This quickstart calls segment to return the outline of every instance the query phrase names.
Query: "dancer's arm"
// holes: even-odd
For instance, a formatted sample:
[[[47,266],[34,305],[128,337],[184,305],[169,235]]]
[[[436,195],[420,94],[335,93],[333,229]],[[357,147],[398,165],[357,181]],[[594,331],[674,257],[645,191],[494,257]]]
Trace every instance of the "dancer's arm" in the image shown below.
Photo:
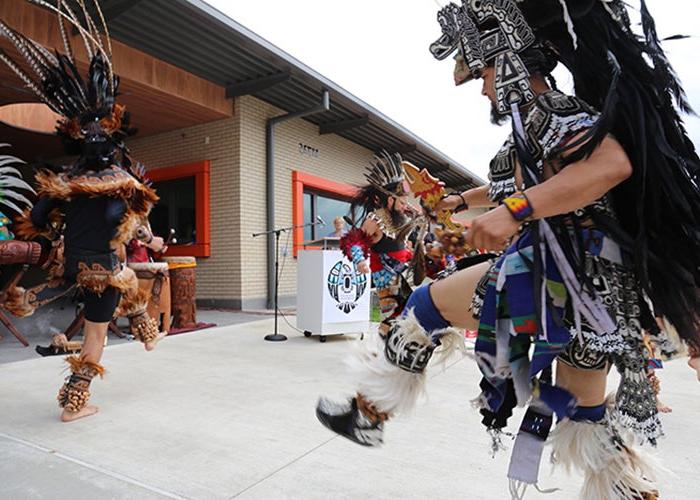
[[[490,200],[488,195],[489,189],[489,185],[485,185],[464,191],[461,195],[455,194],[450,195],[441,200],[436,207],[435,211],[444,210],[453,210],[460,206],[465,200],[469,208],[487,208],[496,206],[496,204]]]
[[[362,225],[361,228],[370,238],[373,244],[378,242],[382,236],[382,232],[378,224],[374,220],[370,219],[366,219]],[[364,260],[358,264],[357,269],[360,273],[366,274],[370,272],[369,260]]]
[[[40,229],[44,229],[48,226],[50,221],[49,217],[52,210],[59,207],[62,203],[61,201],[45,196],[39,198],[39,199],[32,208],[30,215],[31,221],[34,226]]]
[[[532,204],[534,209],[533,217],[537,219],[568,213],[591,204],[602,197],[613,188],[627,179],[632,175],[632,166],[623,148],[614,138],[608,137],[595,149],[590,157],[570,165],[544,182],[525,191]]]
[[[593,203],[626,179],[632,174],[632,168],[628,158],[622,147],[615,139],[607,137],[589,158],[572,164],[543,182],[526,190],[525,193],[534,211],[532,217],[538,219],[568,213]],[[506,206],[501,206],[474,219],[467,235],[467,243],[476,248],[502,249],[509,238],[517,232],[520,223],[514,219]]]

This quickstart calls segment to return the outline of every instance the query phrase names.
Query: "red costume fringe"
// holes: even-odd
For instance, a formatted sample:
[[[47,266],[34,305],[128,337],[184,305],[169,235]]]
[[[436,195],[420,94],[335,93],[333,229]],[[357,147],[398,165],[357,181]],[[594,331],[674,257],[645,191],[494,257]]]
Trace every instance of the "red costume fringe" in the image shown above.
[[[369,257],[372,243],[370,236],[361,229],[357,228],[353,228],[342,237],[340,241],[340,249],[351,262],[353,258],[351,250],[353,246],[358,245],[362,248],[363,254],[365,258]]]

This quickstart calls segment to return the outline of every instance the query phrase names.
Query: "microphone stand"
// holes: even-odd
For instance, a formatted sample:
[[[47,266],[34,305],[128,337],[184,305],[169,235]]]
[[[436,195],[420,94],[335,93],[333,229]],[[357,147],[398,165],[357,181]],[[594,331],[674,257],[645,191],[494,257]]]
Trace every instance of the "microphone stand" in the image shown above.
[[[301,225],[295,225],[252,234],[252,238],[275,234],[275,273],[274,296],[273,306],[274,308],[274,332],[263,337],[266,341],[277,342],[286,341],[288,338],[284,335],[279,333],[278,328],[278,313],[279,309],[278,304],[279,282],[279,242],[281,234],[285,232],[300,228],[310,227],[316,225],[320,225],[325,226],[325,223],[319,220]]]

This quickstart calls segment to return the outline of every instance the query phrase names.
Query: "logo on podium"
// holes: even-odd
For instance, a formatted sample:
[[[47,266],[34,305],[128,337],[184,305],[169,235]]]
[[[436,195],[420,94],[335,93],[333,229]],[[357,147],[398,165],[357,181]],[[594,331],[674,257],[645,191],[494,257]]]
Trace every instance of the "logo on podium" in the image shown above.
[[[341,260],[336,263],[331,269],[328,275],[327,282],[330,295],[335,300],[337,308],[346,314],[350,313],[357,307],[359,299],[363,296],[367,286],[367,275],[357,272],[353,265]]]

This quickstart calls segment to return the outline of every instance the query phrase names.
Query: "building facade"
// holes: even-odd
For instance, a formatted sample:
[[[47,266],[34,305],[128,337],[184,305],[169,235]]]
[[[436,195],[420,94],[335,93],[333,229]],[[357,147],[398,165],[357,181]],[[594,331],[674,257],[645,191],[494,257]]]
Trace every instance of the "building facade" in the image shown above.
[[[155,230],[162,232],[175,227],[179,243],[170,247],[170,255],[197,256],[197,300],[200,305],[248,310],[265,308],[271,297],[270,277],[274,269],[270,239],[251,235],[275,228],[302,225],[322,215],[328,226],[290,231],[281,236],[280,304],[293,305],[296,294],[296,255],[305,241],[325,236],[333,230],[331,218],[343,214],[355,187],[364,183],[364,168],[379,149],[402,153],[409,160],[444,179],[454,190],[482,184],[479,178],[368,105],[199,0],[151,1],[108,12],[114,42],[115,68],[122,78],[123,99],[141,133],[128,141],[134,157],[146,166],[162,200],[150,219]],[[0,89],[0,132],[3,142],[12,142],[30,163],[60,156],[60,149],[45,128],[51,117],[21,111],[22,94],[6,90],[19,83],[11,73],[0,71],[0,78],[12,84]],[[53,34],[51,13],[21,0],[7,0],[0,9],[4,20],[51,49],[60,43]],[[267,133],[270,119],[290,113],[291,119],[276,124],[273,143]],[[299,118],[294,113],[317,105],[324,98],[328,107]],[[230,51],[230,67],[220,63],[223,55],[214,51]],[[172,26],[180,26],[178,40],[172,40]],[[266,214],[271,199],[274,203],[274,214]],[[274,161],[274,176],[269,175],[271,154]],[[13,50],[6,42],[0,41],[0,49]],[[215,71],[209,60],[219,62]]]

